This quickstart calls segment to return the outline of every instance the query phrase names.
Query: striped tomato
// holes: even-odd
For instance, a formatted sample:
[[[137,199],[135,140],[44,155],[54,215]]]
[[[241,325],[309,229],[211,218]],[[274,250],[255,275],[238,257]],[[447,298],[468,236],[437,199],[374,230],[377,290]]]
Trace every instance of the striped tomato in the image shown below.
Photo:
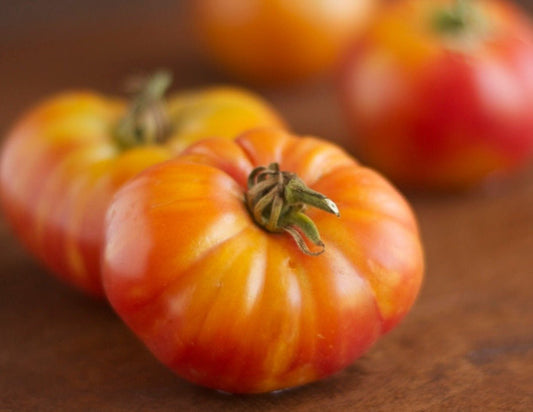
[[[206,136],[217,135],[230,138],[251,127],[269,125],[281,125],[281,121],[271,108],[258,97],[241,90],[229,88],[217,88],[178,94],[164,101],[159,98],[169,82],[169,75],[161,74],[152,79],[129,108],[124,101],[90,92],[72,92],[59,95],[43,102],[22,117],[7,136],[1,155],[0,178],[2,203],[7,219],[25,245],[53,272],[70,283],[91,294],[102,294],[99,265],[103,239],[103,221],[108,204],[114,192],[127,180],[150,165],[166,160],[194,141]]]
[[[315,138],[296,138],[286,133],[269,129],[254,129],[235,140],[208,139],[191,146],[179,157],[148,169],[124,186],[117,194],[108,212],[103,270],[105,291],[114,309],[158,358],[182,377],[202,385],[231,392],[263,392],[304,384],[329,375],[347,366],[404,317],[412,305],[420,286],[423,270],[423,257],[416,221],[405,199],[380,175],[360,165],[337,146]]]

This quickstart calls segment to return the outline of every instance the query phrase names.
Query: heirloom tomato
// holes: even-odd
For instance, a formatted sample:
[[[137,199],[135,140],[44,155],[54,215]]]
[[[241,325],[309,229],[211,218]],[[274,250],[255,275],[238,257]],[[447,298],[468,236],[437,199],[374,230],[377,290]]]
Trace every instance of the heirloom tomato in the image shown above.
[[[348,365],[401,320],[411,307],[419,289],[423,272],[423,254],[415,218],[404,198],[380,175],[360,165],[340,148],[326,141],[309,137],[299,138],[271,129],[253,129],[233,141],[214,138],[193,144],[179,157],[146,170],[121,188],[108,210],[106,225],[106,246],[103,259],[103,280],[106,293],[114,309],[158,358],[179,375],[195,383],[230,392],[264,392],[304,384],[332,374]]]
[[[228,71],[247,80],[262,83],[285,83],[317,74],[333,66],[337,61],[339,54],[354,36],[358,34],[369,19],[379,0],[267,0],[195,0],[193,9],[198,35],[210,57]]]
[[[403,0],[390,4],[349,52],[342,67],[340,94],[354,132],[353,145],[369,162],[400,183],[421,188],[460,189],[475,185],[489,176],[502,175],[522,166],[531,159],[533,152],[533,34],[529,21],[516,9],[503,1]]]
[[[160,74],[152,79],[129,108],[124,101],[90,92],[73,92],[61,94],[43,102],[21,118],[7,137],[0,159],[1,196],[6,218],[25,245],[55,274],[81,289],[96,295],[103,293],[100,276],[100,257],[102,248],[104,216],[112,195],[124,182],[144,168],[167,159],[193,141],[213,134],[230,138],[251,127],[282,124],[270,106],[256,96],[240,90],[229,88],[216,88],[182,94],[163,100],[159,98],[169,81],[168,75]]]

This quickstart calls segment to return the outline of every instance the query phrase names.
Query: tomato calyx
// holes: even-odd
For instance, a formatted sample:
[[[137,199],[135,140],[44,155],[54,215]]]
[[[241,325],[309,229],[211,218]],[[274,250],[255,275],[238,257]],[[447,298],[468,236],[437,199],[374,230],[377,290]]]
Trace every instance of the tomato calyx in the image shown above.
[[[475,37],[480,35],[486,30],[486,22],[482,15],[480,10],[475,6],[471,0],[456,0],[452,2],[451,6],[438,9],[434,14],[432,22],[433,29],[439,34],[451,36],[463,36],[468,37],[472,35]]]
[[[132,84],[132,88],[136,89],[136,95],[131,102],[128,111],[119,121],[114,131],[114,138],[119,147],[125,150],[136,146],[160,143],[164,142],[171,132],[171,123],[162,100],[164,95],[172,82],[172,76],[169,72],[161,70],[147,78],[141,79],[135,79],[135,84]]]
[[[245,197],[248,208],[256,223],[263,228],[270,232],[286,232],[292,236],[301,251],[308,255],[315,256],[322,254],[325,250],[325,246],[321,239],[317,228],[313,221],[304,213],[307,206],[312,206],[333,214],[340,216],[339,211],[335,203],[324,195],[309,188],[296,174],[280,170],[278,163],[271,163],[268,167],[262,166],[255,168],[248,177],[248,190]],[[311,251],[306,243],[305,238],[309,239],[312,243],[320,248],[318,251]]]

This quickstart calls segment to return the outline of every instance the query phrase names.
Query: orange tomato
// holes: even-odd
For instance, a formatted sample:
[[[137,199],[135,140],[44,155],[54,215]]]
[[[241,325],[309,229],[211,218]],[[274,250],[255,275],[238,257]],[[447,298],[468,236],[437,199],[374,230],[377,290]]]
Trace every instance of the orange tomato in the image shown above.
[[[145,107],[133,107],[128,111],[126,102],[91,92],[73,92],[61,94],[43,102],[22,117],[7,136],[0,158],[0,179],[2,204],[8,221],[24,244],[54,273],[71,284],[91,294],[99,295],[103,293],[100,277],[100,258],[102,246],[104,216],[112,195],[127,180],[150,165],[166,160],[192,142],[204,137],[214,135],[232,138],[242,131],[255,126],[276,125],[282,127],[282,122],[270,106],[258,97],[245,91],[231,88],[214,88],[177,95],[165,101],[153,102]],[[136,112],[135,122],[131,122],[132,112]]]
[[[360,165],[337,146],[316,138],[298,138],[270,129],[256,129],[243,134],[235,141],[216,139],[204,140],[190,147],[179,157],[146,170],[119,190],[108,212],[103,270],[105,291],[113,307],[158,359],[184,378],[202,385],[231,392],[263,392],[304,384],[329,375],[347,366],[404,317],[412,305],[420,286],[423,273],[423,254],[415,218],[404,198],[380,175]]]
[[[366,23],[376,7],[378,0],[290,0],[195,0],[193,4],[197,33],[211,58],[223,68],[241,78],[260,83],[285,83],[301,79],[323,72],[335,64],[339,54]]]
[[[353,148],[371,164],[399,183],[417,188],[464,189],[479,183],[490,176],[507,174],[528,163],[533,157],[533,75],[533,31],[530,23],[521,12],[507,2],[496,0],[479,1],[441,0],[402,0],[393,3],[380,15],[347,55],[340,76],[339,91],[347,118],[353,130]]]

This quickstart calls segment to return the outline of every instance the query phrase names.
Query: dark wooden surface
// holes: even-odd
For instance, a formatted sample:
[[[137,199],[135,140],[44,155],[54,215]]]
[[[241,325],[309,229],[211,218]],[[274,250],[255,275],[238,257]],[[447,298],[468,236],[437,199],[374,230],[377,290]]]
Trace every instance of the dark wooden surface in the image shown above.
[[[178,378],[154,360],[105,304],[83,296],[53,279],[22,250],[0,218],[0,411],[256,411],[330,411],[355,410],[400,411],[533,411],[533,169],[503,184],[460,195],[434,195],[408,194],[418,215],[427,255],[427,274],[421,294],[412,312],[398,328],[380,340],[365,356],[332,378],[287,392],[256,396],[232,396],[196,387]],[[124,1],[75,3],[64,0],[27,2],[14,0],[0,2],[0,132],[4,134],[19,112],[39,99],[60,89],[86,87],[118,94],[124,77],[133,72],[169,66],[176,74],[175,88],[193,87],[228,80],[205,67],[195,51],[180,1]],[[347,136],[327,78],[314,83],[281,90],[261,90],[289,120],[296,132],[320,135],[342,143]]]

